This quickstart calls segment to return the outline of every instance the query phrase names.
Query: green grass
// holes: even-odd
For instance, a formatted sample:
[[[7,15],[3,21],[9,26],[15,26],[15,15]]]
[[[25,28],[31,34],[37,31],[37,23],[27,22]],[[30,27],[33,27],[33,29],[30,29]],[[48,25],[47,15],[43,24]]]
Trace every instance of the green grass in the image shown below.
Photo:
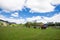
[[[51,28],[45,29],[44,30],[31,28],[19,27],[0,27],[0,40],[60,40],[60,29]]]

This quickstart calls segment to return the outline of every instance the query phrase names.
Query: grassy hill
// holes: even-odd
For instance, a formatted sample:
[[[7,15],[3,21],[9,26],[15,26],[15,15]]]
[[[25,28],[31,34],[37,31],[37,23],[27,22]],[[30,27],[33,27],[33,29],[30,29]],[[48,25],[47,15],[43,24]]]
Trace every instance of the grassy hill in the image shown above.
[[[28,28],[24,27],[0,27],[0,40],[60,40],[60,29],[53,28],[41,29]]]

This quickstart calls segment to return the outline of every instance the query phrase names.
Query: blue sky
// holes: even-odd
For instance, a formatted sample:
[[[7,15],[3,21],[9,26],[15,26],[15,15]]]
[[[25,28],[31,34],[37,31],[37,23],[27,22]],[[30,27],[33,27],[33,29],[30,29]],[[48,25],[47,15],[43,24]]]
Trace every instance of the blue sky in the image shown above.
[[[37,0],[34,0],[34,1],[31,0],[31,1],[30,0],[23,0],[22,2],[21,0],[16,0],[18,2],[16,5],[13,6],[9,3],[8,2],[10,2],[10,1],[8,1],[7,0],[5,1],[3,0],[3,1],[0,1],[0,19],[2,19],[2,20],[6,20],[6,21],[15,22],[15,23],[26,23],[28,20],[29,22],[33,22],[34,20],[37,20],[37,22],[43,22],[43,23],[46,23],[46,22],[60,22],[60,18],[59,17],[60,17],[60,3],[58,1],[60,1],[60,0],[57,1],[57,2],[55,2],[56,0],[55,1],[52,0],[51,2],[50,0],[48,1],[46,0],[46,1],[43,0],[43,1],[39,0],[38,1]],[[39,3],[39,5],[37,4],[38,3],[38,1],[40,2],[42,2],[41,4]],[[18,3],[21,3],[19,1],[21,1],[22,3],[18,5]],[[6,1],[8,4],[4,4]],[[45,5],[44,3],[49,3]],[[13,1],[11,0],[12,4],[14,0]],[[36,3],[36,5],[33,4]],[[20,7],[17,7],[17,5]],[[48,5],[47,7],[46,5]],[[38,9],[37,7],[39,7]],[[11,10],[10,8],[12,8]],[[26,2],[24,3],[24,2]],[[43,3],[43,2],[45,2]],[[8,4],[10,4],[8,5]],[[44,4],[42,5],[42,4]],[[39,6],[39,5],[41,5]],[[24,2],[23,1],[24,1]],[[32,1],[32,2],[31,1]],[[36,1],[37,1],[37,2]],[[15,3],[14,3],[15,4]],[[32,3],[32,4],[31,3]],[[52,3],[52,4],[51,3]],[[20,5],[20,6],[19,5]],[[16,6],[16,7],[15,7]],[[51,6],[51,7],[50,6]],[[14,7],[14,8],[13,7]]]

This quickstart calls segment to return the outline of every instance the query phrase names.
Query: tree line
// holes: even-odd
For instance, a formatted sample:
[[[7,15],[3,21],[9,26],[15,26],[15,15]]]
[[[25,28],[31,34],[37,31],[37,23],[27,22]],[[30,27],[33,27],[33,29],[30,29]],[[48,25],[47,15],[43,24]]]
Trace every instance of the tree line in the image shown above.
[[[18,26],[22,26],[30,28],[30,27],[35,28],[40,28],[38,29],[42,28],[40,29],[46,29],[48,27],[55,27],[58,28],[56,27],[60,28],[60,22],[54,22],[56,23],[52,22],[43,23],[41,22],[37,23],[36,21],[34,22],[27,22],[24,24],[17,24],[13,22],[3,21],[5,20],[0,20],[0,27],[3,26],[12,26],[10,27]]]

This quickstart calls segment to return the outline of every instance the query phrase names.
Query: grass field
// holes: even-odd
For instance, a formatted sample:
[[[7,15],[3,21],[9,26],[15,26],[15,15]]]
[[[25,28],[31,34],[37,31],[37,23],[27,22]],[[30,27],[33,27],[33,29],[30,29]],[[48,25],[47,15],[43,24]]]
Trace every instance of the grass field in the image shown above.
[[[19,27],[0,27],[0,40],[60,40],[60,29],[51,28],[43,29],[44,30],[31,28]]]

